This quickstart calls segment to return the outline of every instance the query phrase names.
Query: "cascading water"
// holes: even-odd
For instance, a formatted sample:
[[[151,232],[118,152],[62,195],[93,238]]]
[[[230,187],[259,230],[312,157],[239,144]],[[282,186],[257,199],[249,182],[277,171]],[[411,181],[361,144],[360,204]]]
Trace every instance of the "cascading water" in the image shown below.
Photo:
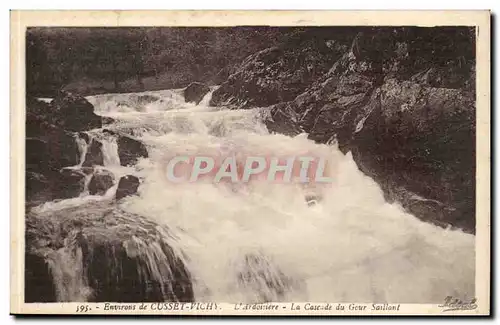
[[[448,295],[459,297],[475,293],[475,237],[458,230],[443,229],[421,221],[404,211],[399,205],[386,203],[379,185],[359,171],[350,154],[344,155],[334,146],[316,144],[304,135],[293,137],[269,133],[258,117],[258,110],[228,110],[206,106],[211,94],[207,95],[199,105],[185,104],[178,90],[129,94],[112,94],[87,97],[95,108],[96,113],[114,118],[113,130],[135,135],[148,146],[149,158],[140,160],[134,168],[120,166],[115,139],[106,136],[102,147],[105,167],[120,175],[124,169],[143,179],[137,196],[128,197],[105,212],[113,218],[86,228],[81,225],[92,219],[93,209],[102,209],[99,204],[84,198],[73,199],[72,212],[82,219],[76,227],[88,242],[97,242],[93,249],[100,262],[117,274],[116,280],[95,284],[97,261],[82,262],[77,250],[67,251],[68,244],[61,246],[64,251],[50,263],[65,263],[61,258],[65,256],[85,270],[73,269],[78,280],[65,281],[58,272],[53,272],[59,300],[96,300],[96,294],[85,294],[89,287],[100,292],[102,300],[105,292],[111,290],[106,299],[114,299],[130,292],[124,287],[136,285],[144,289],[137,299],[185,300],[229,302],[300,301],[419,303],[441,302]],[[332,160],[328,173],[334,177],[334,183],[306,187],[294,185],[259,182],[244,184],[216,184],[206,181],[174,184],[167,180],[165,173],[166,161],[176,155],[216,155],[227,151],[256,156],[312,154]],[[58,215],[64,203],[58,205],[45,205],[37,210],[40,215]],[[145,240],[138,235],[153,221],[168,230],[156,230]],[[134,277],[150,284],[126,282],[124,272],[134,272]],[[175,272],[170,265],[178,265],[180,259],[187,269]],[[309,205],[304,198],[312,195],[319,198],[315,205]],[[121,227],[122,217],[116,216],[118,210],[132,223]],[[125,254],[128,262],[118,262],[117,254]],[[110,232],[111,226],[126,233]],[[108,245],[102,242],[106,236],[112,241]],[[80,292],[71,286],[81,287]],[[111,289],[114,284],[121,289]]]

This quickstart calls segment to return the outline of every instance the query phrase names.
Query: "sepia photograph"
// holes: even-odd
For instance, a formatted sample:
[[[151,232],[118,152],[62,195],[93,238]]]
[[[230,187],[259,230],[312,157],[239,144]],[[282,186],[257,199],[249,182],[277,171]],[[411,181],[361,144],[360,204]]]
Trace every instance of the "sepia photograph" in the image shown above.
[[[479,75],[479,28],[479,24],[367,24],[263,24],[238,24],[237,15],[229,25],[119,26],[29,25],[17,32],[23,51],[19,53],[17,103],[19,131],[17,216],[18,245],[12,248],[19,263],[15,265],[18,313],[26,306],[72,303],[70,313],[172,313],[241,314],[249,313],[310,314],[373,313],[398,314],[408,305],[433,305],[433,314],[489,314],[489,100],[483,96],[481,109],[478,104],[480,91],[489,95],[489,56]],[[484,11],[481,16],[489,32],[489,13]]]

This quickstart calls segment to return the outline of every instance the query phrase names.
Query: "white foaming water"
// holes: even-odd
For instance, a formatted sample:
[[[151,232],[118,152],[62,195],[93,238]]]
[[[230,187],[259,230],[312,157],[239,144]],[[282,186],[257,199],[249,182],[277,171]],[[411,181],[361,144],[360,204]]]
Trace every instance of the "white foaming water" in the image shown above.
[[[458,230],[443,229],[421,221],[404,211],[399,205],[387,203],[379,186],[358,169],[350,154],[344,155],[334,146],[316,144],[302,135],[293,138],[269,133],[256,117],[257,110],[219,110],[207,107],[208,99],[197,106],[185,103],[177,90],[135,94],[103,95],[87,98],[95,105],[97,113],[115,118],[114,128],[137,136],[148,145],[149,158],[140,160],[134,172],[144,178],[137,196],[125,198],[120,207],[167,225],[179,239],[174,245],[184,252],[185,262],[194,282],[195,300],[200,301],[235,302],[300,301],[418,303],[441,303],[446,296],[469,297],[474,296],[475,268],[475,237]],[[172,156],[193,154],[216,155],[228,150],[247,156],[300,155],[309,154],[330,159],[328,172],[334,179],[334,183],[308,187],[291,184],[277,184],[258,182],[247,184],[214,184],[207,182],[171,184],[165,176],[166,161]],[[116,142],[111,141],[103,145],[106,169],[117,165]],[[154,109],[136,109],[138,95],[157,96]],[[303,197],[313,194],[320,198],[315,206],[309,206]]]
[[[75,135],[75,140],[77,144],[80,155],[79,162],[77,166],[80,167],[82,166],[85,160],[86,154],[87,154],[88,146],[87,142],[84,139],[77,135]]]

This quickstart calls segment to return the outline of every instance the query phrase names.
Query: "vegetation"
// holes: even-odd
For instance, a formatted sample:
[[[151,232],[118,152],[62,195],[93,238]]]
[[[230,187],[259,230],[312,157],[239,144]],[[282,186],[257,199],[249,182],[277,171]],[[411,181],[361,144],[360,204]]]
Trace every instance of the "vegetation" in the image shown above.
[[[55,91],[63,87],[67,90],[76,90],[81,93],[92,93],[130,91],[157,88],[171,88],[182,87],[193,81],[199,81],[212,84],[221,82],[228,76],[232,68],[250,54],[281,42],[284,36],[294,28],[249,27],[219,28],[139,28],[30,28],[27,32],[27,86],[28,92],[38,96],[49,96]]]

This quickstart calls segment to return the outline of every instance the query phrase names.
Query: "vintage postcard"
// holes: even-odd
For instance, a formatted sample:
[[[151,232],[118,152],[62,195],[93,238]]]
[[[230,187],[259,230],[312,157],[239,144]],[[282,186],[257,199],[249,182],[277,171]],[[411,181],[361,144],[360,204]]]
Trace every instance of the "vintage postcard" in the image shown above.
[[[490,315],[490,11],[11,11],[11,227],[11,314],[200,315],[302,315],[317,316],[388,315]]]

